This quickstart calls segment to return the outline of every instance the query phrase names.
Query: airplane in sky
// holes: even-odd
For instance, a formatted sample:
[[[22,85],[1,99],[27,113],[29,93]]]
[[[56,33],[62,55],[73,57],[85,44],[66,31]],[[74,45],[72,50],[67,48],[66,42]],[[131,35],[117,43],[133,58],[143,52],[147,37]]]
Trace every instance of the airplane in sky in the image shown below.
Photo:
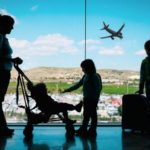
[[[109,28],[109,24],[107,25],[106,26],[105,22],[103,22],[104,27],[100,30],[106,30],[107,32],[111,34],[111,35],[103,37],[100,38],[102,39],[107,38],[111,38],[113,41],[115,37],[117,37],[121,39],[123,38],[123,36],[121,32],[125,25],[125,24],[122,25],[118,31],[115,31]]]

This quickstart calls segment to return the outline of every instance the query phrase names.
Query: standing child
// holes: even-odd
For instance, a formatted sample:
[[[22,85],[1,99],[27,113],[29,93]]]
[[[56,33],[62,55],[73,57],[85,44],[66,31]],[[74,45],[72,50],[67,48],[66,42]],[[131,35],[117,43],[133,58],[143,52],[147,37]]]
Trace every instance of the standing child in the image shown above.
[[[98,133],[96,133],[97,123],[97,106],[99,99],[100,93],[102,89],[102,85],[101,76],[97,73],[96,72],[95,64],[94,64],[93,60],[89,59],[87,59],[81,62],[81,64],[82,72],[83,70],[84,74],[80,81],[75,84],[69,88],[64,90],[64,92],[70,92],[77,89],[81,86],[83,86],[83,117],[82,126],[77,131],[77,135],[84,136],[94,136]],[[91,118],[91,125],[87,131],[87,128],[90,120]]]

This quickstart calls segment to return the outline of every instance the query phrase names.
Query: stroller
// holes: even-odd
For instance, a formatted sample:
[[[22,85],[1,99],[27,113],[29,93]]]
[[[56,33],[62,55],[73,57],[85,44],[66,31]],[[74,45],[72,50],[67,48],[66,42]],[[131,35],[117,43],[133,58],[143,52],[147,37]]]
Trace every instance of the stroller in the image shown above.
[[[32,83],[29,79],[19,67],[18,64],[14,64],[14,66],[18,73],[17,83],[16,92],[16,102],[18,106],[19,107],[25,109],[25,110],[27,117],[27,123],[24,130],[23,131],[24,136],[27,137],[31,137],[33,135],[32,132],[34,128],[34,124],[42,123],[46,123],[48,122],[51,115],[48,115],[41,112],[37,114],[32,111],[37,107],[30,108],[30,100],[31,98],[36,101],[33,97],[28,95],[28,89],[30,92],[28,85],[32,84]],[[65,124],[66,132],[67,136],[73,136],[75,134],[75,130],[72,122],[66,122]],[[23,105],[19,105],[19,87],[21,87],[21,89],[24,101],[24,107]],[[59,119],[63,121],[64,119],[64,118],[61,114],[57,113],[59,114],[55,114],[59,117]],[[26,83],[25,81],[27,81],[27,85]]]

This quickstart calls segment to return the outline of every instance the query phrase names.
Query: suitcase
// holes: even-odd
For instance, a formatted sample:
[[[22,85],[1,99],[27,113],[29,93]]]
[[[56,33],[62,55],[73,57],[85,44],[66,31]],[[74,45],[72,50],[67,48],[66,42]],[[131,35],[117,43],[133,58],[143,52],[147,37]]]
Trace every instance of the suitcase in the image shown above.
[[[137,94],[127,94],[129,95],[124,95],[122,99],[122,128],[123,130],[127,129],[131,129],[133,131],[139,130],[140,131],[144,131],[149,129],[150,127],[148,111],[149,109],[147,101],[147,98],[145,96]]]

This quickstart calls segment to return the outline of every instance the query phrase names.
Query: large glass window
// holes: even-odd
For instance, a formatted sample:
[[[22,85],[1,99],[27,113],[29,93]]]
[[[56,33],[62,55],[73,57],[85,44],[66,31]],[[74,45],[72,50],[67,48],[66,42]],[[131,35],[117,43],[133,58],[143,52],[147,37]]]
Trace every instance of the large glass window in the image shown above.
[[[44,1],[40,0],[36,1],[26,0],[26,2],[21,0],[7,1],[0,1],[0,13],[12,15],[16,21],[13,32],[8,36],[10,44],[13,49],[13,57],[18,56],[24,60],[23,64],[19,66],[30,80],[34,83],[44,82],[46,85],[49,93],[56,101],[65,102],[76,104],[82,99],[82,88],[70,93],[61,94],[61,91],[78,81],[83,75],[80,65],[81,61],[87,58],[93,59],[96,65],[97,72],[102,76],[103,88],[97,108],[99,122],[121,122],[122,104],[122,96],[125,94],[134,93],[138,90],[139,80],[139,73],[141,62],[146,56],[144,49],[144,42],[149,39],[150,32],[149,27],[149,0],[141,1],[134,0],[130,1],[110,0],[105,1],[101,0],[46,0]],[[3,105],[8,122],[26,122],[27,117],[24,109],[17,106],[16,101],[17,71],[16,73],[15,67],[12,71],[11,81]],[[81,113],[74,111],[69,111],[69,116],[76,119],[79,123],[82,117],[83,109]],[[112,36],[112,33],[105,29],[101,30],[105,26],[110,29],[116,32],[123,26],[122,32],[122,36]],[[20,90],[19,97],[19,105],[24,105],[24,98]],[[34,99],[30,98],[32,108],[35,104]],[[34,112],[39,114],[39,110],[35,109]],[[56,115],[51,118],[57,117]]]

